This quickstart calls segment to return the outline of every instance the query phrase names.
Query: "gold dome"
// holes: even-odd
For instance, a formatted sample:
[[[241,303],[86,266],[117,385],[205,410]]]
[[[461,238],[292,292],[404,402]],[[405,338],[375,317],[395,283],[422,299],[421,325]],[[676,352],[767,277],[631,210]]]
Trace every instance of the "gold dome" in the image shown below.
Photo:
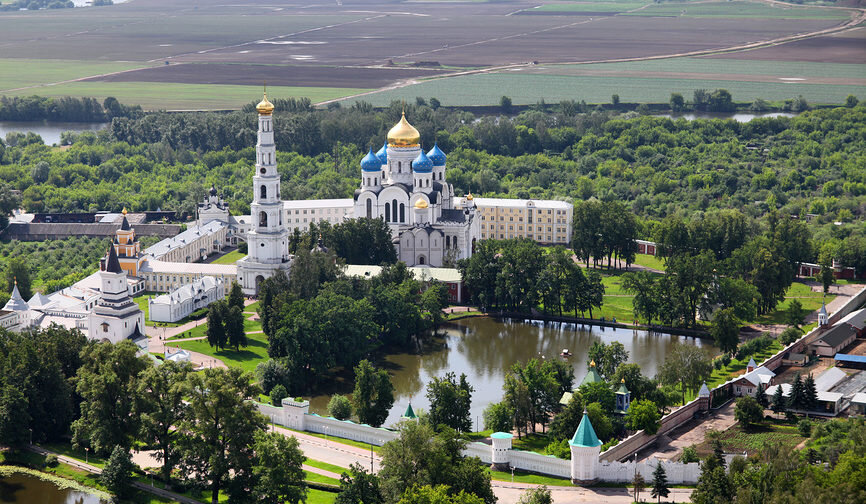
[[[590,367],[595,367],[596,365],[595,361],[593,360],[591,360],[590,365]]]
[[[122,211],[122,213],[124,216],[127,215],[127,210],[125,206]]]
[[[474,198],[472,194],[470,193],[472,192],[470,192],[467,197],[467,200],[472,201]]]
[[[424,209],[428,208],[428,204],[426,200],[424,199],[420,199],[418,200],[417,200],[414,206],[417,209]]]
[[[263,100],[256,105],[256,109],[260,115],[271,115],[274,110],[274,106],[267,98],[266,92],[264,92]]]
[[[389,131],[387,135],[387,142],[390,147],[414,147],[420,145],[420,133],[405,119],[405,113],[403,113],[400,121],[393,127]]]

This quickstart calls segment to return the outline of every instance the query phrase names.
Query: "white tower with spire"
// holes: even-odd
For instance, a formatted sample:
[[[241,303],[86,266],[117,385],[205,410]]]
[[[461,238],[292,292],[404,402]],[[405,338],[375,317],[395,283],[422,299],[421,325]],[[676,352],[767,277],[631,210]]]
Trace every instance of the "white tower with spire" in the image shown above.
[[[88,338],[98,340],[106,340],[112,343],[117,343],[125,339],[140,340],[146,342],[144,335],[145,322],[143,313],[136,303],[130,298],[126,271],[122,269],[114,246],[110,246],[103,270],[99,274],[101,281],[101,297],[88,318]]]
[[[248,256],[238,262],[238,282],[246,295],[257,295],[260,284],[263,280],[272,276],[279,270],[288,271],[291,259],[288,250],[288,232],[286,224],[283,220],[283,204],[280,198],[280,177],[277,171],[275,142],[274,144],[273,112],[274,106],[268,100],[265,92],[263,100],[256,106],[259,121],[255,172],[253,179],[253,201],[251,205],[252,227],[247,237],[248,247]]]

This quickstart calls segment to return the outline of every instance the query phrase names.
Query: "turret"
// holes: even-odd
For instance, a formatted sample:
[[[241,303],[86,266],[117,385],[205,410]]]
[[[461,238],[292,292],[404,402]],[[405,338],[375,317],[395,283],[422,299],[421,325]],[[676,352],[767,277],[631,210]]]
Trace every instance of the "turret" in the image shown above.
[[[615,412],[622,415],[626,414],[629,408],[630,404],[630,392],[627,388],[625,384],[625,380],[623,377],[619,388],[615,394],[616,398],[616,405]]]
[[[597,472],[598,458],[602,444],[596,434],[585,409],[583,417],[573,437],[569,442],[572,457],[571,462],[571,478],[573,483],[578,484],[589,484],[594,483],[597,479]]]
[[[387,172],[390,182],[404,184],[408,186],[413,185],[411,164],[420,152],[420,133],[407,121],[404,113],[398,123],[389,130],[387,137]]]
[[[382,161],[373,151],[371,147],[368,153],[360,162],[361,169],[362,185],[362,189],[369,190],[375,190],[381,187],[382,177]]]
[[[428,224],[431,220],[430,215],[430,210],[429,205],[423,197],[418,199],[414,205],[413,210],[414,215],[413,218],[413,222],[418,225]]]
[[[819,311],[818,316],[818,324],[821,328],[829,324],[829,318],[824,301],[822,299],[822,305]]]
[[[432,181],[433,163],[422,150],[412,162],[413,180],[413,185],[416,192],[423,192],[429,195],[432,191]]]

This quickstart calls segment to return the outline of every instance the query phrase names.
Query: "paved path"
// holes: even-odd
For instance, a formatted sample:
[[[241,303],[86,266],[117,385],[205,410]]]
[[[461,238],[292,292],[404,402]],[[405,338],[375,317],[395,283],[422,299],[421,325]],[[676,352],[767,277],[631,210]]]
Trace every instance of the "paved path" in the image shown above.
[[[640,451],[638,455],[639,461],[645,461],[650,458],[654,457],[661,460],[672,460],[680,454],[683,448],[694,444],[698,444],[704,441],[706,431],[710,429],[722,432],[726,430],[736,423],[734,415],[734,402],[732,401],[718,410],[710,412],[707,417],[691,420],[683,426],[676,429],[671,433],[659,436],[654,448]]]

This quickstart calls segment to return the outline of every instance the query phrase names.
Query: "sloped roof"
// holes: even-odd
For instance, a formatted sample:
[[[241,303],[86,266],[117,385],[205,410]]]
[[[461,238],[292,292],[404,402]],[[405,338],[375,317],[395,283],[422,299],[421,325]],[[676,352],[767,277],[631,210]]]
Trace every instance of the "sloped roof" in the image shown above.
[[[814,344],[823,343],[834,349],[849,339],[853,336],[856,336],[855,330],[851,325],[845,324],[836,324],[835,326],[817,340]]]
[[[598,438],[585,410],[583,417],[573,437],[570,441],[570,445],[581,447],[596,447],[602,444]]]
[[[582,385],[590,383],[603,382],[603,380],[596,370],[595,363],[591,361],[590,365],[589,370],[584,378],[581,382],[581,386]]]
[[[122,273],[123,271],[121,267],[114,247],[110,245],[108,259],[106,265],[106,271],[113,273]]]
[[[822,374],[815,378],[815,386],[817,391],[829,391],[843,379],[847,378],[847,374],[838,367],[832,367],[823,372]]]
[[[28,305],[22,297],[17,286],[17,281],[16,281],[13,288],[10,298],[2,309],[9,311],[25,311],[29,309]]]
[[[859,330],[866,328],[866,307],[852,312],[841,319],[837,324],[848,324],[853,326]]]
[[[411,403],[409,403],[405,411],[402,416],[402,418],[414,419],[418,418],[414,411],[411,405]]]

